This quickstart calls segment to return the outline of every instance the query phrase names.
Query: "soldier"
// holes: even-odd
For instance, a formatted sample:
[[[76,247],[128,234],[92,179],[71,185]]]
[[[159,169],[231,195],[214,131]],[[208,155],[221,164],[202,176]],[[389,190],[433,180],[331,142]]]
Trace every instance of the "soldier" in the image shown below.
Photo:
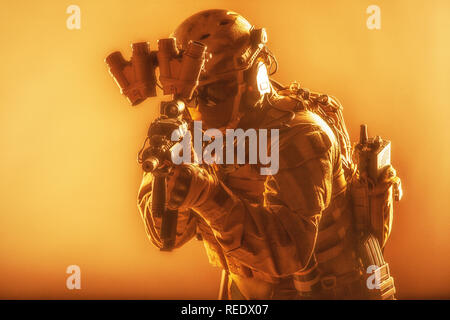
[[[359,258],[349,181],[355,178],[356,171],[351,158],[351,146],[341,113],[341,106],[335,98],[310,92],[295,85],[285,87],[267,77],[276,60],[265,45],[267,40],[264,29],[256,29],[239,14],[225,10],[206,10],[189,17],[173,33],[180,51],[186,48],[189,41],[199,41],[205,44],[210,55],[191,106],[191,113],[194,119],[201,119],[204,128],[279,129],[279,170],[275,175],[262,176],[257,165],[211,165],[185,164],[173,167],[167,183],[168,207],[179,211],[175,247],[178,248],[197,235],[203,241],[211,263],[224,269],[220,296],[224,299],[363,299],[368,297],[365,272]],[[151,241],[158,247],[162,246],[160,235],[161,219],[151,214],[152,174],[145,173],[138,195],[138,206]],[[390,166],[383,176],[385,191],[393,183],[387,177],[395,177],[395,172]],[[389,216],[385,221],[390,233]]]

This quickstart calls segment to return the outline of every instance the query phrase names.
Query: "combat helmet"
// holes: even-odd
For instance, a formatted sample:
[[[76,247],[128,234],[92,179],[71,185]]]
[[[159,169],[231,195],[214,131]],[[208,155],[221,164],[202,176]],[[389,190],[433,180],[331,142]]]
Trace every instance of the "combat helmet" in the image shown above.
[[[181,51],[186,49],[189,41],[199,41],[207,46],[207,59],[204,66],[204,71],[201,75],[198,88],[199,108],[202,118],[218,126],[234,123],[238,120],[240,111],[243,105],[252,105],[258,102],[264,94],[270,92],[270,84],[266,66],[270,65],[273,57],[265,45],[267,41],[267,35],[264,28],[256,28],[238,13],[221,9],[213,9],[199,12],[191,16],[182,22],[170,36],[176,39],[177,48]]]

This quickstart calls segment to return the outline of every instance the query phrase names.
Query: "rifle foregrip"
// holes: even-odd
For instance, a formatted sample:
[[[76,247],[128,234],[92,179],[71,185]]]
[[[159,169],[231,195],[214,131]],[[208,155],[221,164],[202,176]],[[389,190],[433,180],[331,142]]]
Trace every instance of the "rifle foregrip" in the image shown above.
[[[154,179],[153,186],[152,198],[151,209],[152,213],[155,217],[160,218],[163,216],[165,210],[166,194],[166,177],[157,175]]]
[[[178,211],[174,210],[166,209],[162,218],[161,233],[162,246],[161,251],[170,251],[175,247],[176,233],[177,227]]]

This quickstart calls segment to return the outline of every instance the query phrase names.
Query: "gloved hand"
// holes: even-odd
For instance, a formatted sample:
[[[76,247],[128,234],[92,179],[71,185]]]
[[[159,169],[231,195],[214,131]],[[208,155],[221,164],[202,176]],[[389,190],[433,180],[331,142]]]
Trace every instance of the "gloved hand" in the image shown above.
[[[400,201],[403,194],[401,185],[401,181],[392,165],[388,165],[380,175],[373,191],[372,190],[373,194],[378,194],[386,192],[392,185],[393,188],[393,196],[395,201]]]
[[[381,174],[376,184],[369,194],[370,200],[371,224],[373,233],[376,235],[380,243],[381,247],[384,247],[391,233],[393,220],[393,202],[401,200],[402,196],[401,180],[397,175],[395,170],[390,164]]]
[[[209,172],[205,169],[196,164],[182,164],[184,165],[175,166],[171,168],[167,178],[167,204],[168,208],[173,210],[180,209],[194,209],[199,206],[200,206],[210,197],[214,194],[218,186],[218,181],[217,177]]]

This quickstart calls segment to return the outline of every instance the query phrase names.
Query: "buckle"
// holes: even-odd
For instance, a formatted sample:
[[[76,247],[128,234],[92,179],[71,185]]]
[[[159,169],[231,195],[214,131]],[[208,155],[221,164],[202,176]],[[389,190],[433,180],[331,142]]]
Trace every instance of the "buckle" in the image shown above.
[[[336,276],[323,276],[320,281],[323,288],[326,289],[332,289],[336,287]]]

